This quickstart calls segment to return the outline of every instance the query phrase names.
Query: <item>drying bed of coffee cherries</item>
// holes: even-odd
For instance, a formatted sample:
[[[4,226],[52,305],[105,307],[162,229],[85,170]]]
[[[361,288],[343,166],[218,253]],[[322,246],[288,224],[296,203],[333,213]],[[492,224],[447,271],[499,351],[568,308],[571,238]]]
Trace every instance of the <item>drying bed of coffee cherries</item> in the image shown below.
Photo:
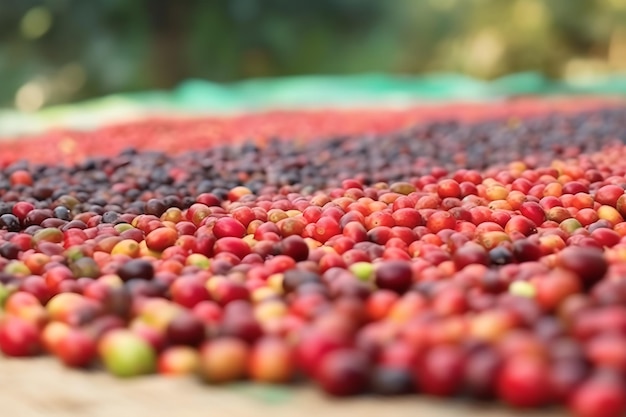
[[[616,105],[466,123],[441,120],[366,134],[351,133],[306,140],[275,139],[238,141],[189,150],[181,138],[176,152],[130,148],[63,164],[40,160],[41,150],[23,145],[21,161],[6,161],[0,174],[0,349],[8,358],[50,354],[69,367],[98,367],[122,378],[148,374],[191,375],[211,385],[246,379],[271,384],[314,384],[329,395],[423,395],[499,401],[512,407],[527,408],[562,405],[581,417],[620,417],[626,408],[626,107]],[[131,144],[138,135],[129,127],[108,144],[111,148]],[[105,129],[89,134],[107,143]],[[51,144],[64,147],[62,134]],[[151,139],[147,134],[141,140],[149,147]]]
[[[539,99],[535,98],[517,98],[510,100],[481,103],[462,103],[434,104],[397,109],[362,109],[267,111],[228,116],[202,117],[180,116],[174,117],[168,112],[165,117],[153,116],[125,123],[119,123],[85,131],[52,128],[42,134],[23,135],[19,138],[0,138],[0,167],[26,157],[30,162],[61,163],[71,164],[82,160],[91,155],[101,155],[114,156],[126,148],[163,151],[169,154],[177,154],[185,150],[203,150],[211,146],[227,143],[237,143],[247,140],[263,143],[271,138],[294,141],[313,141],[323,137],[361,135],[365,133],[382,135],[410,127],[419,122],[447,121],[451,119],[464,122],[474,122],[482,120],[528,117],[555,111],[564,114],[619,104],[617,99],[587,97],[583,100],[568,98]],[[81,118],[79,114],[68,120]]]

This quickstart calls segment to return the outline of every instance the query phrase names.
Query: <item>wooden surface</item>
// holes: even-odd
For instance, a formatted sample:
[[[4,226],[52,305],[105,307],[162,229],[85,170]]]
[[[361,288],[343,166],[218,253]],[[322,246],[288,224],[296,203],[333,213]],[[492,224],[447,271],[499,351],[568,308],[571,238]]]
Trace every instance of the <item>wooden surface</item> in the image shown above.
[[[93,417],[193,417],[197,416],[236,417],[260,416],[275,417],[378,417],[382,416],[397,417],[562,417],[566,415],[563,411],[546,410],[531,412],[514,411],[497,405],[480,405],[459,401],[447,401],[423,397],[411,396],[395,399],[386,399],[369,396],[348,399],[334,400],[311,388],[296,388],[268,387],[244,383],[227,387],[216,387],[204,385],[192,378],[167,378],[156,376],[127,380],[117,379],[101,371],[84,372],[67,369],[54,360],[47,358],[21,360],[0,358],[0,415],[9,417],[53,417],[70,416]]]

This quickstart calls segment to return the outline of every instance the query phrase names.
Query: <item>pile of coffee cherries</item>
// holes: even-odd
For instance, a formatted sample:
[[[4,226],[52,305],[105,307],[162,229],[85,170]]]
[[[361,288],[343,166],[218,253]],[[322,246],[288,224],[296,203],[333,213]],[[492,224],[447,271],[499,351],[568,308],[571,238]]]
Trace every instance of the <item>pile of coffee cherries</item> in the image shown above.
[[[106,125],[94,130],[72,130],[65,128],[51,128],[43,133],[11,138],[0,138],[0,167],[25,158],[32,162],[56,164],[61,163],[72,164],[94,155],[115,156],[126,148],[141,150],[159,150],[174,156],[184,151],[202,151],[212,146],[244,142],[250,140],[261,144],[273,139],[292,141],[316,141],[322,138],[342,136],[359,136],[364,134],[387,135],[421,123],[432,123],[438,121],[476,122],[484,120],[509,119],[513,122],[517,119],[557,112],[564,115],[624,104],[614,99],[587,97],[583,100],[568,98],[539,99],[535,98],[519,98],[481,103],[462,103],[432,104],[401,108],[375,108],[353,109],[269,111],[227,116],[215,116],[195,117],[181,114],[175,117],[169,111],[161,118],[158,112],[131,122]],[[81,117],[79,112],[73,119]]]
[[[609,105],[602,108],[464,123],[457,121],[423,122],[386,132],[339,134],[304,140],[287,137],[215,143],[204,149],[187,148],[182,138],[176,150],[150,150],[151,136],[142,136],[144,146],[63,163],[28,157],[28,141],[22,148],[23,161],[7,161],[0,172],[0,351],[15,358],[49,353],[69,367],[100,367],[121,378],[147,374],[194,375],[207,383],[220,384],[246,379],[262,383],[295,384],[311,381],[329,395],[423,395],[497,400],[521,408],[563,404],[580,417],[620,417],[626,410],[626,107]],[[112,139],[111,148],[134,142],[121,134]],[[106,142],[106,128],[89,134]],[[54,143],[69,153],[62,136]],[[168,135],[176,141],[176,128]]]

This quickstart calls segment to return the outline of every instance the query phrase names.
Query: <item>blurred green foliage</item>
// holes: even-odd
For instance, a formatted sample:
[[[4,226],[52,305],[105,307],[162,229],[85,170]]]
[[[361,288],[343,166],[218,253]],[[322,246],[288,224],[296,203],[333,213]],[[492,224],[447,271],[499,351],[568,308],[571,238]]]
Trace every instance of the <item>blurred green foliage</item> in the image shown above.
[[[513,72],[536,70],[555,78],[590,76],[626,70],[626,0],[180,0],[0,0],[0,106],[16,106],[25,110],[120,91],[170,88],[187,78],[201,78],[226,82],[244,78],[306,74],[344,74],[368,72],[385,72],[397,74],[416,74],[436,72],[457,72],[488,79]]]

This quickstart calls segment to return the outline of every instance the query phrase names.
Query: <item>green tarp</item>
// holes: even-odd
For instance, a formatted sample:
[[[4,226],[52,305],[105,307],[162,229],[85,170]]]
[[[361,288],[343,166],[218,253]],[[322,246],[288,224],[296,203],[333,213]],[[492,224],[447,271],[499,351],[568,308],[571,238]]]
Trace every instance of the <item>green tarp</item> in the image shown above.
[[[573,82],[553,81],[535,73],[519,73],[491,81],[483,81],[456,74],[443,74],[409,77],[372,74],[349,76],[306,76],[269,79],[255,79],[229,84],[218,84],[202,80],[187,80],[171,91],[154,91],[112,95],[74,104],[49,107],[35,113],[23,114],[8,110],[0,112],[0,136],[34,132],[51,127],[89,128],[106,123],[138,117],[155,110],[159,112],[217,114],[275,109],[328,108],[346,107],[401,106],[426,102],[457,101],[487,101],[523,95],[617,95],[626,96],[626,74],[610,76]]]
[[[520,73],[487,82],[460,75],[446,74],[418,77],[405,77],[374,74],[351,76],[307,76],[272,79],[256,79],[230,84],[217,84],[202,80],[187,80],[171,92],[145,92],[118,96],[148,106],[164,106],[187,110],[212,110],[219,111],[312,106],[348,106],[369,105],[375,103],[406,103],[414,101],[451,100],[488,100],[521,95],[619,94],[626,95],[626,75],[566,83],[553,81],[534,73]]]

